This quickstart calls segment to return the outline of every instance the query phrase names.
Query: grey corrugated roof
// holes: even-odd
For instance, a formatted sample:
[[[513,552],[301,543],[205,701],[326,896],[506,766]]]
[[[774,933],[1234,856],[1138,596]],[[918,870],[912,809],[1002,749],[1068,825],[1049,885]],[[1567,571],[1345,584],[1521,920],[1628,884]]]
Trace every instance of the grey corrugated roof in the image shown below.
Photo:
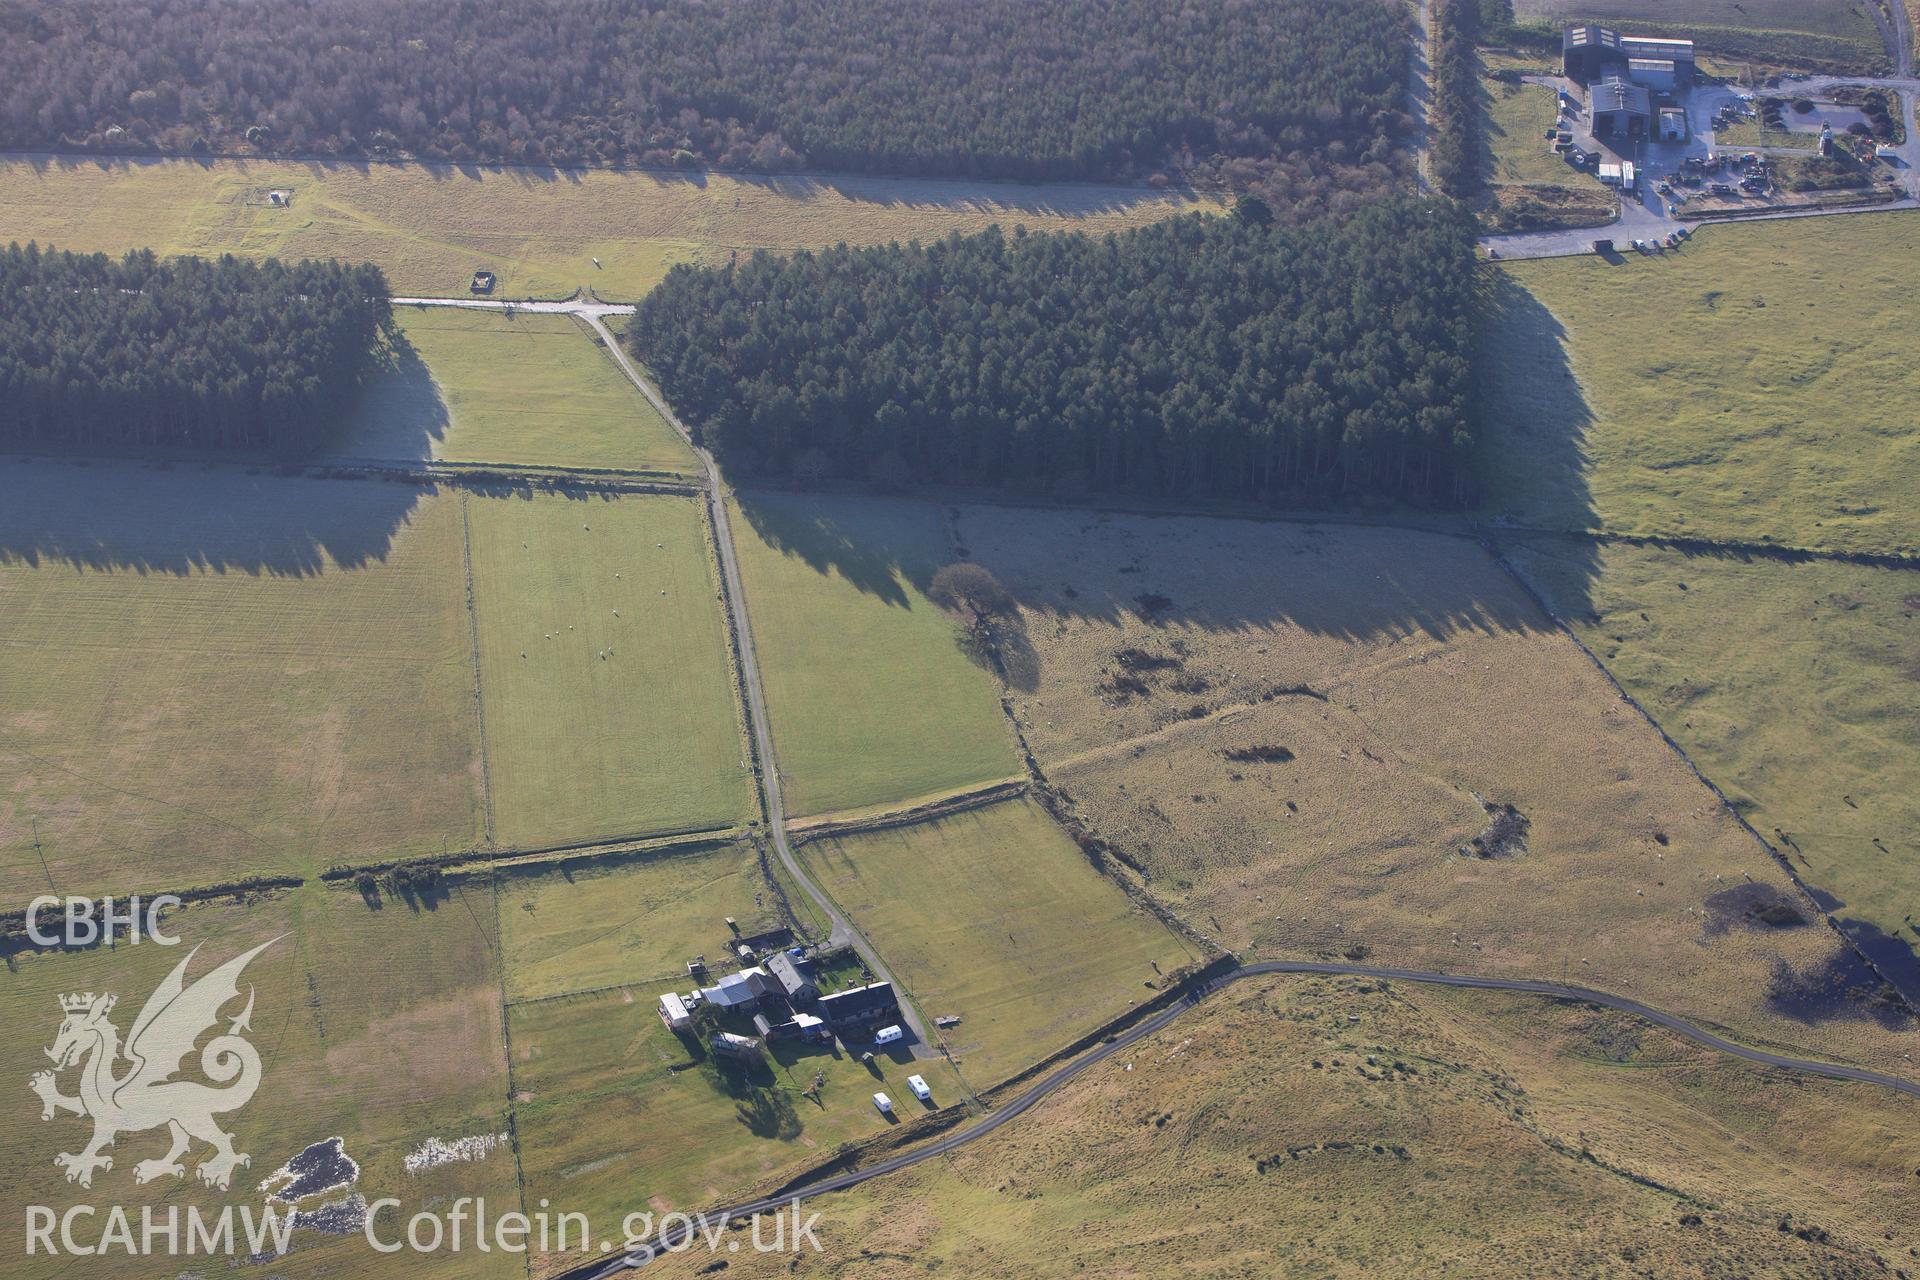
[[[1646,116],[1651,113],[1651,99],[1647,88],[1616,79],[1607,79],[1593,86],[1591,92],[1591,104],[1593,113],[1620,111],[1629,111]]]

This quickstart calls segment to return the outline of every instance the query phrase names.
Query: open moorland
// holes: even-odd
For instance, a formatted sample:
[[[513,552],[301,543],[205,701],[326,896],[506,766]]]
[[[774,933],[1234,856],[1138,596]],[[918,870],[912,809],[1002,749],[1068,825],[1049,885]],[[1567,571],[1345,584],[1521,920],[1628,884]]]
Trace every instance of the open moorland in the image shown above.
[[[562,468],[695,473],[698,466],[686,445],[631,384],[584,326],[569,316],[403,307],[397,314],[402,342],[391,349],[389,365],[365,391],[359,415],[343,429],[337,451],[352,457],[404,461],[427,459]]]
[[[148,246],[163,254],[338,257],[380,265],[398,295],[464,295],[472,272],[483,267],[497,273],[496,297],[567,297],[583,289],[609,300],[637,299],[678,262],[726,262],[732,253],[939,237],[998,224],[1105,232],[1213,205],[1187,193],[1082,184],[982,184],[936,180],[789,176],[761,178],[620,171],[238,160],[202,161],[0,157],[0,225],[9,239],[115,254]],[[273,191],[289,192],[285,208],[270,202]]]
[[[495,840],[507,849],[733,826],[755,811],[725,627],[703,511],[697,499],[668,496],[570,497],[544,494],[532,497],[469,498],[465,509],[471,525],[474,607]]]
[[[1911,572],[1822,561],[1784,562],[1611,544],[1595,548],[1556,537],[1517,539],[1507,557],[1779,851],[1783,852],[1875,958],[1910,981],[1920,975],[1911,951],[1920,904],[1920,580]]]
[[[1090,1070],[1022,1119],[948,1158],[812,1203],[825,1252],[800,1259],[729,1252],[728,1276],[921,1276],[930,1268],[983,1277],[1064,1277],[1092,1274],[1610,1276],[1886,1276],[1910,1267],[1920,1228],[1910,1187],[1920,1157],[1914,1100],[1865,1086],[1796,1079],[1733,1063],[1637,1022],[1576,1004],[1298,977],[1234,987],[1176,1025]],[[667,1276],[694,1276],[711,1258],[702,1250],[657,1264]]]
[[[63,892],[149,892],[474,846],[483,838],[483,801],[470,629],[463,585],[460,497],[407,486],[294,479],[185,467],[172,470],[19,462],[0,465],[0,807],[0,862],[17,883],[51,881]]]
[[[947,1046],[974,1088],[986,1088],[1149,998],[1166,975],[1203,957],[1098,871],[1036,803],[1017,799],[912,826],[810,842],[801,855],[819,883],[860,925],[929,1018],[957,1015],[961,1024],[945,1034]]]
[[[1513,264],[1491,271],[1493,317],[1486,337],[1481,424],[1485,511],[1496,519],[1552,529],[1589,529],[1868,552],[1920,552],[1920,526],[1907,499],[1920,475],[1920,441],[1910,428],[1920,375],[1910,355],[1906,316],[1920,278],[1920,214],[1898,212],[1703,229],[1682,251],[1612,263],[1590,256]]]
[[[1815,905],[1516,583],[1472,541],[1410,531],[967,509],[959,527],[973,553],[1020,601],[1019,634],[1008,641],[1012,706],[1042,768],[1092,829],[1190,924],[1241,955],[1351,957],[1448,972],[1559,974],[1729,1027],[1748,1038],[1799,1043],[1821,1053],[1888,1063],[1899,1055],[1892,1029],[1910,1021],[1822,922]]]
[[[747,936],[781,925],[776,893],[766,876],[758,850],[744,840],[686,850],[664,849],[639,856],[503,875],[500,884],[500,924],[508,999],[517,1000],[549,997],[625,984],[684,984],[688,960],[710,954],[718,964],[730,916]]]
[[[1749,60],[1771,65],[1802,66],[1839,71],[1886,71],[1887,51],[1869,7],[1876,0],[1512,0],[1516,18],[1559,24],[1582,19],[1632,27],[1635,34],[1669,34],[1693,38],[1704,52],[1729,60]]]
[[[1014,776],[1021,770],[988,670],[963,652],[955,622],[925,598],[924,589],[933,572],[956,557],[940,507],[922,503],[753,492],[737,495],[732,521],[788,807],[795,818],[900,803]]]
[[[189,962],[188,981],[260,944],[272,943],[247,966],[239,986],[253,991],[252,1038],[262,1060],[261,1083],[250,1104],[227,1125],[251,1163],[236,1170],[225,1194],[196,1182],[193,1165],[207,1150],[197,1142],[184,1179],[135,1188],[136,1165],[165,1154],[168,1134],[160,1128],[122,1132],[110,1151],[114,1163],[86,1189],[63,1182],[53,1164],[54,1153],[82,1150],[89,1122],[67,1113],[43,1124],[26,1086],[60,1025],[59,994],[113,991],[120,999],[110,1018],[126,1036],[149,993],[191,948],[152,945],[17,957],[0,985],[0,1011],[19,1034],[9,1036],[0,1061],[19,1089],[15,1117],[0,1133],[6,1173],[0,1177],[0,1246],[9,1252],[8,1274],[32,1278],[73,1274],[71,1257],[26,1257],[21,1233],[26,1204],[66,1206],[192,1202],[206,1213],[223,1203],[320,1213],[315,1221],[332,1229],[294,1228],[292,1266],[300,1275],[417,1275],[418,1256],[376,1254],[367,1248],[345,1198],[398,1197],[407,1216],[429,1203],[464,1194],[512,1204],[518,1195],[512,1145],[484,1141],[506,1132],[506,1073],[491,896],[484,887],[443,889],[427,902],[390,897],[375,911],[356,893],[312,886],[236,904],[198,905],[174,914],[169,926],[201,948]],[[265,1199],[258,1185],[307,1147],[336,1137],[361,1171],[350,1187],[296,1187],[293,1204]],[[516,1259],[475,1254],[462,1259],[462,1274],[487,1277],[520,1274]],[[451,1144],[472,1137],[474,1158],[437,1162],[428,1143]]]

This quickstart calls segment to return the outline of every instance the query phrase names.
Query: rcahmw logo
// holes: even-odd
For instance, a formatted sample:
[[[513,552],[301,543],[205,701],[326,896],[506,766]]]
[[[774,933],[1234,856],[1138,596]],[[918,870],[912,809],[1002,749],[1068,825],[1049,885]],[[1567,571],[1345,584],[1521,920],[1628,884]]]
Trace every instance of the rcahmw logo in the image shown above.
[[[92,1120],[92,1136],[79,1151],[59,1153],[54,1161],[70,1183],[91,1188],[96,1173],[113,1170],[114,1160],[106,1151],[120,1135],[165,1127],[171,1140],[165,1153],[133,1165],[133,1183],[185,1176],[183,1160],[198,1142],[207,1149],[194,1170],[199,1181],[216,1190],[228,1189],[235,1169],[251,1163],[215,1118],[247,1105],[261,1084],[261,1056],[247,1038],[255,999],[249,986],[244,1008],[198,1052],[198,1068],[209,1082],[178,1078],[201,1035],[219,1023],[222,1009],[241,995],[239,979],[246,966],[278,937],[233,958],[189,985],[184,979],[197,947],[154,990],[131,1024],[124,1040],[111,1017],[117,998],[111,993],[64,994],[59,1001],[63,1019],[47,1055],[55,1066],[32,1075],[28,1086],[41,1099],[43,1122],[65,1112]],[[92,1253],[120,1245],[124,1235],[131,1253],[133,1225],[125,1209],[79,1205],[58,1216],[47,1206],[27,1207],[27,1252],[43,1246],[50,1252]],[[190,1206],[185,1231],[172,1208],[156,1216],[150,1206],[140,1214],[142,1230],[165,1238],[162,1252],[235,1241],[231,1219],[212,1227]],[[103,1216],[107,1225],[96,1246],[86,1246],[73,1236],[79,1222]],[[73,1095],[61,1091],[60,1074],[78,1069]],[[256,1225],[244,1210],[246,1234]]]

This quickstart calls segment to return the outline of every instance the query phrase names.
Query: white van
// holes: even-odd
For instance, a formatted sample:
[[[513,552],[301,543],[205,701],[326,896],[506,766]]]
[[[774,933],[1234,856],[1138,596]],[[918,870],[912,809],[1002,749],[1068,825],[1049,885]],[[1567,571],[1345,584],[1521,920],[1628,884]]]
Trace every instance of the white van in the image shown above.
[[[916,1074],[907,1077],[907,1084],[918,1099],[924,1102],[931,1101],[931,1092],[929,1087],[922,1076]]]
[[[904,1036],[903,1029],[898,1025],[893,1025],[881,1029],[876,1033],[874,1039],[876,1044],[881,1045],[891,1044],[902,1040]]]
[[[887,1094],[883,1092],[876,1092],[873,1096],[874,1105],[881,1114],[889,1116],[893,1114],[893,1105]]]

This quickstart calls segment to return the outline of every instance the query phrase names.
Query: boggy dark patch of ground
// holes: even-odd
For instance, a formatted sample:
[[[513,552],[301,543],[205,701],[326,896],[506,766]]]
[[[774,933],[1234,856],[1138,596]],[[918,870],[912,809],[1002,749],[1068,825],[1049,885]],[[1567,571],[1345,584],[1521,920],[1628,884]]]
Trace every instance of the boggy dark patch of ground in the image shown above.
[[[1523,855],[1528,851],[1526,839],[1531,827],[1530,819],[1512,804],[1480,800],[1481,804],[1489,819],[1487,827],[1460,850],[1463,855],[1484,859],[1493,859]]]
[[[1704,904],[1707,916],[1706,933],[1710,936],[1718,936],[1735,927],[1765,930],[1800,927],[1810,923],[1810,917],[1794,899],[1774,885],[1759,883],[1743,883],[1709,895]]]
[[[1769,1010],[1807,1025],[1843,1018],[1870,1018],[1888,1030],[1907,1030],[1915,1024],[1915,1015],[1896,989],[1884,981],[1856,951],[1839,945],[1822,963],[1799,971],[1783,959],[1776,959],[1765,999]]]
[[[360,1166],[344,1151],[343,1139],[336,1136],[311,1144],[291,1159],[264,1184],[271,1198],[286,1204],[292,1204],[310,1196],[347,1187],[357,1180]]]

